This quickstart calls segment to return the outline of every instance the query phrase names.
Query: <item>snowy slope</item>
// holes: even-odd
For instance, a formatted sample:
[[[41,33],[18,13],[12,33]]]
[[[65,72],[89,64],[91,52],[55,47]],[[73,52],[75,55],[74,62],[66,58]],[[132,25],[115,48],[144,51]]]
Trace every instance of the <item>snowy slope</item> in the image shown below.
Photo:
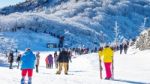
[[[53,37],[48,34],[42,33],[36,33],[32,31],[21,29],[23,30],[19,30],[16,32],[1,32],[0,35],[1,35],[0,38],[4,38],[0,41],[2,46],[3,45],[9,46],[8,41],[14,41],[10,44],[11,46],[13,42],[13,45],[16,45],[11,49],[16,48],[19,50],[24,50],[29,47],[30,48],[32,48],[32,50],[39,51],[46,51],[53,50],[55,49],[51,49],[47,48],[47,43],[54,43],[58,44],[59,40],[58,39]]]
[[[64,75],[63,71],[60,76],[55,74],[57,70],[55,68],[53,69],[46,69],[45,66],[45,57],[50,53],[48,52],[41,52],[41,58],[40,62],[39,73],[34,72],[33,80],[33,84],[50,84],[48,83],[55,84],[94,84],[92,83],[97,84],[150,84],[150,75],[149,77],[150,71],[150,60],[149,62],[150,56],[149,58],[150,53],[149,52],[150,50],[142,51],[137,50],[130,48],[127,55],[124,54],[120,55],[119,52],[115,52],[115,56],[114,59],[115,61],[114,66],[115,80],[109,80],[111,81],[105,80],[100,80],[99,77],[99,73],[98,68],[99,70],[98,63],[98,58],[97,53],[90,54],[78,56],[75,57],[77,58],[72,59],[72,63],[70,63],[69,75]],[[19,84],[21,77],[20,75],[21,71],[15,68],[11,70],[5,65],[0,65],[0,82],[3,84]],[[105,72],[103,72],[103,77],[105,77]],[[54,53],[52,52],[51,52],[52,54]]]

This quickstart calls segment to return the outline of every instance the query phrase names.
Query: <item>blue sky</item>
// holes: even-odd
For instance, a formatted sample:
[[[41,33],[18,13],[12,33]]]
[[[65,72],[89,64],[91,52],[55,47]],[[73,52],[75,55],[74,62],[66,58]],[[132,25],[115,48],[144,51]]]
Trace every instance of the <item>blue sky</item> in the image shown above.
[[[25,1],[26,0],[0,0],[0,8],[11,5],[17,4],[17,3]]]

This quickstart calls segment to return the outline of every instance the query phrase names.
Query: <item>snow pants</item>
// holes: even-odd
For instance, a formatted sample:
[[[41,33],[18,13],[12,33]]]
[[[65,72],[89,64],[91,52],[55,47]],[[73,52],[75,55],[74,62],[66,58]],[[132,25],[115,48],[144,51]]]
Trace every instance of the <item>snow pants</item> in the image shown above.
[[[28,77],[31,78],[33,73],[33,69],[22,69],[22,77],[25,77],[28,72]]]
[[[60,74],[62,70],[63,66],[64,68],[64,72],[66,75],[68,71],[67,68],[68,70],[67,66],[68,68],[68,63],[66,62],[60,62],[59,64],[59,68],[58,66],[59,70],[58,69],[57,74]]]
[[[107,62],[104,63],[106,72],[106,78],[111,78],[112,75],[111,70],[111,64],[113,63],[109,62],[105,63]]]

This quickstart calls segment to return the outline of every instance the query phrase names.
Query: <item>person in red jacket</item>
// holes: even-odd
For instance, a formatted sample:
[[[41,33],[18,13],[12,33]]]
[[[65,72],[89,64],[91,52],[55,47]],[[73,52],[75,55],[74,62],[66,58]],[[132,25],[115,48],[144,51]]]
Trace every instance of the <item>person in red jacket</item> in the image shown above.
[[[46,67],[47,68],[49,68],[49,66],[48,55],[45,59]]]

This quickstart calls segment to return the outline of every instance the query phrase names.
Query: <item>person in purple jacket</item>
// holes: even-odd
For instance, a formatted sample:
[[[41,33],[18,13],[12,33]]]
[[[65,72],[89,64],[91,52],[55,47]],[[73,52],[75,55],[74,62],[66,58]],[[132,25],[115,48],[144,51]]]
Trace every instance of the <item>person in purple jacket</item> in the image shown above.
[[[51,54],[48,55],[49,68],[53,68],[53,58]]]

